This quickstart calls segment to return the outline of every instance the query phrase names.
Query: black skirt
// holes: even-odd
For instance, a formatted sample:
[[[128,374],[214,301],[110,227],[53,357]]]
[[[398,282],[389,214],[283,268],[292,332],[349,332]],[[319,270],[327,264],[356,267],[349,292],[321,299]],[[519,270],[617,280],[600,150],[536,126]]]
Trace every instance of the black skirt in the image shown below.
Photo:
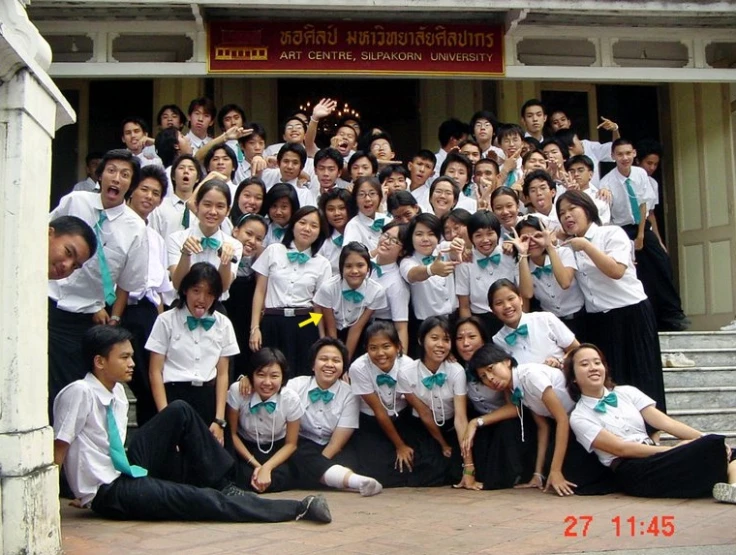
[[[617,383],[635,386],[656,401],[658,409],[665,412],[666,408],[660,347],[656,320],[649,301],[645,300],[637,304],[612,310],[604,313],[589,313],[586,318],[587,324],[585,332],[581,334],[580,341],[593,343],[599,347],[606,357],[612,378]]]
[[[440,445],[431,435],[419,417],[410,416],[406,420],[406,434],[407,442],[414,450],[413,487],[428,487],[457,484],[462,480],[463,461],[452,419],[448,420],[440,429],[445,440],[452,448],[452,455],[448,458],[443,455]]]
[[[710,496],[714,485],[719,482],[727,482],[728,458],[726,454],[725,437],[712,434],[700,438],[684,445],[642,459],[623,459],[615,468],[614,472],[622,490],[629,495],[641,497],[662,498],[694,498]]]
[[[313,323],[299,329],[299,322],[309,318],[306,316],[298,316],[290,317],[265,314],[261,320],[262,346],[277,348],[285,355],[288,365],[290,376],[312,376],[312,369],[308,367],[310,346],[319,339],[319,329]]]
[[[320,481],[325,472],[334,465],[340,465],[355,471],[358,465],[357,455],[353,446],[351,438],[341,451],[331,459],[326,458],[322,453],[325,446],[300,436],[298,442],[297,449],[290,459],[289,464],[299,487],[305,489],[317,489],[325,485]]]
[[[575,336],[579,340],[586,333],[587,321],[587,313],[583,307],[581,310],[574,314],[560,318],[562,322]]]
[[[182,400],[188,403],[202,419],[208,427],[213,423],[216,415],[216,389],[214,385],[215,380],[213,380],[212,385],[208,384],[201,386],[194,386],[187,382],[169,382],[164,384],[168,405],[177,400]]]
[[[251,354],[249,346],[253,293],[255,289],[255,276],[236,278],[229,289],[229,299],[223,303],[226,309],[233,326],[240,351],[234,358],[233,371],[231,377],[231,383],[236,379],[238,375],[245,374],[247,370]]]
[[[265,493],[270,493],[289,490],[295,487],[296,481],[292,469],[287,461],[273,469],[271,473],[272,480],[271,484]],[[254,469],[248,462],[244,460],[233,449],[233,456],[236,460],[235,475],[235,483],[240,487],[247,490],[251,490],[251,481]],[[255,442],[251,442],[243,439],[241,435],[241,440],[247,449],[260,464],[264,464],[280,449],[285,445],[285,438],[275,441],[272,448],[268,454],[263,453]],[[262,449],[267,450],[269,445],[261,445]]]
[[[489,338],[494,336],[503,327],[503,323],[491,312],[487,312],[483,313],[473,313],[472,315],[480,319],[484,326]]]

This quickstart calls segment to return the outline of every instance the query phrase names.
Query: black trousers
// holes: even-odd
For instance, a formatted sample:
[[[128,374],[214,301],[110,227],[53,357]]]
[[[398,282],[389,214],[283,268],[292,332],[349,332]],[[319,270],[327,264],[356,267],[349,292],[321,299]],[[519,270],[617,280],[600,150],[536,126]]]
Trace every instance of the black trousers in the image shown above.
[[[91,505],[94,511],[107,518],[123,520],[168,520],[246,522],[276,522],[294,520],[301,506],[300,501],[284,500],[270,500],[251,493],[243,496],[226,496],[218,490],[226,484],[225,478],[235,461],[215,440],[206,425],[189,405],[181,400],[170,404],[137,432],[131,443],[128,453],[130,462],[148,469],[149,476],[135,479],[123,475],[110,484],[101,486]]]
[[[135,368],[132,380],[129,385],[136,398],[136,416],[138,425],[141,426],[153,417],[157,412],[151,389],[149,375],[149,368],[150,352],[145,349],[145,345],[149,337],[158,314],[156,306],[145,297],[135,305],[128,305],[122,318],[121,325],[130,331],[134,336],[133,343]]]
[[[53,401],[58,394],[66,385],[83,378],[90,369],[90,361],[85,361],[81,351],[81,340],[86,331],[93,327],[92,314],[78,314],[59,309],[54,301],[49,298],[48,303],[48,407],[49,421],[53,424]]]
[[[643,249],[635,252],[636,272],[653,307],[659,330],[666,331],[675,328],[685,316],[682,310],[680,295],[674,285],[674,278],[669,255],[665,252],[656,236],[647,223],[644,233]],[[631,239],[635,240],[638,230],[638,225],[628,225],[622,227]]]

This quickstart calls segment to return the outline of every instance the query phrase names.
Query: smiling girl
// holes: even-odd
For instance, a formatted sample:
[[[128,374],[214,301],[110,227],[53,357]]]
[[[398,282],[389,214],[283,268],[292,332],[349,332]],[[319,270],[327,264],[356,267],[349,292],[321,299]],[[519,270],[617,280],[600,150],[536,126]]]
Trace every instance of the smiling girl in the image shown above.
[[[269,222],[269,229],[264,242],[264,246],[268,246],[272,244],[281,242],[288,226],[293,214],[299,210],[300,205],[296,191],[291,185],[284,183],[278,183],[271,188],[266,194],[262,209],[260,213],[268,218]]]
[[[443,176],[434,180],[430,186],[429,199],[429,203],[432,213],[436,215],[440,219],[451,211],[457,203],[460,194],[460,190],[457,184],[453,178],[448,176]]]
[[[336,187],[328,192],[321,195],[319,201],[319,208],[326,218],[329,234],[320,251],[322,255],[330,261],[332,268],[333,275],[339,274],[339,263],[340,253],[344,244],[344,234],[347,223],[356,215],[352,197],[347,190]]]
[[[260,214],[263,207],[266,194],[265,185],[259,178],[251,177],[243,180],[238,186],[233,197],[233,205],[230,211],[230,220],[232,225],[236,224],[244,214]]]
[[[501,242],[505,241],[513,236],[513,230],[518,221],[519,213],[519,198],[517,193],[512,189],[508,187],[501,187],[493,191],[490,198],[490,203],[491,209],[498,219],[502,228],[502,233],[500,239]]]
[[[355,182],[353,190],[353,199],[359,213],[346,224],[344,235],[344,242],[357,241],[367,246],[373,257],[383,226],[391,220],[387,215],[378,211],[382,196],[382,191],[380,183],[374,176],[359,177]]]

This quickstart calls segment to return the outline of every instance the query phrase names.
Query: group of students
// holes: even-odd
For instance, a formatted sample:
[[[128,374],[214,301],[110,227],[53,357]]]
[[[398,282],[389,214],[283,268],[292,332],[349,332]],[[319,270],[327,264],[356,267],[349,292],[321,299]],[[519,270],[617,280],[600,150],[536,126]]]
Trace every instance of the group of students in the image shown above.
[[[59,264],[49,266],[49,395],[58,449],[76,453],[72,460],[61,456],[73,493],[100,513],[126,518],[151,518],[151,512],[130,501],[151,477],[196,486],[218,484],[218,496],[242,499],[228,510],[242,519],[245,493],[326,486],[374,495],[384,487],[452,485],[481,490],[516,486],[550,488],[559,494],[605,493],[619,488],[638,495],[632,484],[642,474],[666,474],[663,481],[652,478],[645,496],[702,496],[716,486],[718,500],[736,501],[735,470],[729,464],[723,437],[706,436],[667,417],[657,328],[682,329],[687,325],[656,227],[649,224],[656,198],[632,143],[618,137],[611,145],[579,141],[569,121],[553,111],[551,125],[560,129],[544,140],[546,111],[538,100],[525,103],[521,115],[527,132],[515,124],[499,124],[490,112],[477,112],[468,125],[455,119],[442,123],[438,154],[422,149],[404,166],[396,161],[390,135],[382,128],[363,131],[357,121],[340,121],[328,148],[315,145],[319,122],[332,114],[336,103],[322,99],[310,116],[294,113],[283,125],[283,143],[265,148],[266,132],[233,104],[216,111],[206,97],[189,105],[189,135],[183,135],[184,114],[175,106],[163,107],[158,118],[162,129],[153,141],[139,117],[123,121],[124,148],[105,153],[95,169],[92,191],[79,185],[52,210],[49,238],[59,240],[55,225],[63,217],[87,225],[87,249],[66,266],[81,268],[70,275]],[[114,422],[120,436],[127,422],[123,389],[115,384],[128,381],[137,399],[137,420],[141,426],[127,451],[132,462],[159,470],[134,479],[136,472],[119,471],[112,439],[106,447],[97,430],[85,430],[84,411],[95,411],[102,429]],[[687,490],[673,472],[691,472],[695,460],[715,455],[701,483]],[[196,493],[168,483],[162,496],[172,499],[168,518],[183,518],[181,509]],[[325,520],[324,499],[310,497],[278,515],[306,514],[308,505]],[[670,449],[655,444],[658,430],[669,432],[689,445]],[[154,447],[158,426],[178,426],[174,439]],[[125,369],[112,380],[104,371],[123,350]],[[161,459],[185,458],[181,472],[163,471]],[[617,167],[598,179],[598,161],[610,155]],[[203,446],[179,454],[180,441],[205,441]],[[656,149],[637,154],[651,172]],[[224,132],[215,138],[207,136],[215,117]],[[319,325],[304,324],[314,311],[323,315]],[[225,518],[222,512],[198,513],[198,518]],[[617,134],[619,126],[604,119],[603,127]],[[222,498],[201,502],[222,508]],[[608,378],[627,385],[614,389]],[[571,425],[578,441],[568,441]]]

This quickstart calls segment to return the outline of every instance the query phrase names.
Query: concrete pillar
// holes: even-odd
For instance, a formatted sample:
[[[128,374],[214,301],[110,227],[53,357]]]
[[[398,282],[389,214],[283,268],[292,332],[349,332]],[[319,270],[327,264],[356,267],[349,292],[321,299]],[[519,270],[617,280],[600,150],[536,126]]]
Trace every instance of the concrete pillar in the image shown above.
[[[48,46],[27,19],[22,3],[12,0],[0,3],[0,116],[0,235],[3,239],[0,245],[0,307],[0,479],[0,551],[5,555],[58,553],[60,549],[60,529],[57,468],[53,464],[53,437],[46,415],[47,367],[47,327],[46,316],[48,209],[45,199],[49,196],[51,153],[51,141],[58,123],[62,125],[73,121],[74,113],[46,73],[50,59]]]

